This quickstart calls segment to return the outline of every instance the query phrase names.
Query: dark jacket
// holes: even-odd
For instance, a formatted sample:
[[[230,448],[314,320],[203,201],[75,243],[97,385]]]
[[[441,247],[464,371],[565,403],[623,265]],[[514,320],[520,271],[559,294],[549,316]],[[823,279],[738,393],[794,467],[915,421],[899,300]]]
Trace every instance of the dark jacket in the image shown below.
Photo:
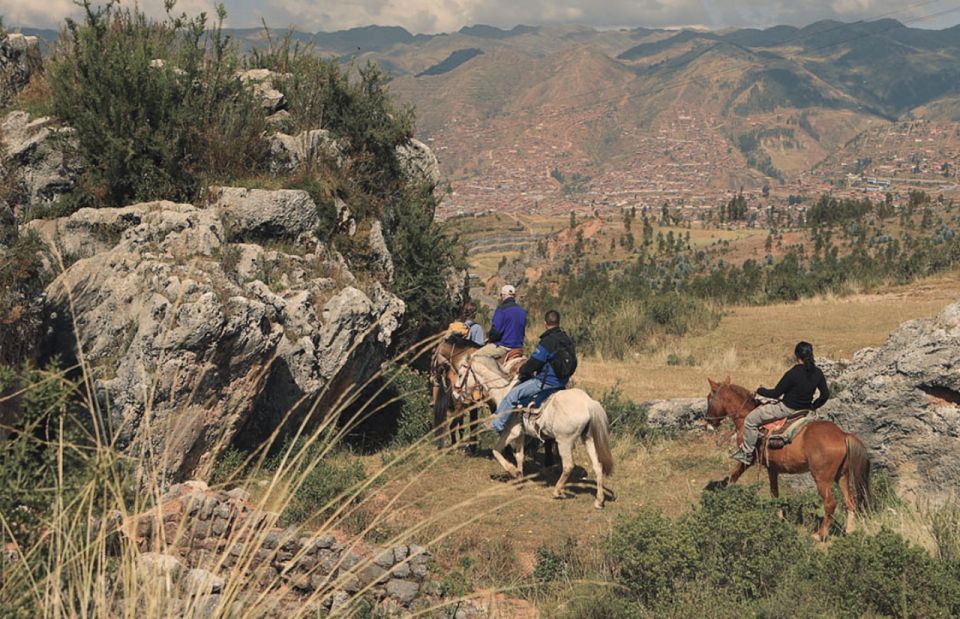
[[[491,343],[510,348],[523,348],[527,315],[523,308],[517,304],[513,298],[508,298],[499,304],[495,311],[491,329],[488,334]]]
[[[830,395],[826,380],[821,370],[815,366],[809,370],[803,365],[797,364],[785,373],[774,389],[761,388],[757,389],[758,394],[765,397],[779,399],[789,408],[795,410],[815,410],[821,407],[829,399]],[[819,397],[814,401],[813,397],[815,391],[819,391]]]
[[[543,388],[564,388],[570,377],[562,378],[558,377],[550,362],[561,348],[567,347],[573,351],[573,344],[569,336],[558,327],[553,327],[541,334],[539,343],[533,354],[521,368],[519,372],[520,381],[526,380],[535,376],[542,381]]]

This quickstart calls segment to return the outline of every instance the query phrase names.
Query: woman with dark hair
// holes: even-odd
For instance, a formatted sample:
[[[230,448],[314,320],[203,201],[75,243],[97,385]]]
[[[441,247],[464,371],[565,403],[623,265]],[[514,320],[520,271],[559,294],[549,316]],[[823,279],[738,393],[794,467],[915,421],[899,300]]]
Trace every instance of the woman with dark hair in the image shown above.
[[[787,371],[773,389],[758,387],[755,394],[777,401],[758,407],[745,417],[741,447],[731,457],[749,466],[753,461],[755,447],[759,436],[759,428],[766,423],[793,415],[798,411],[818,409],[826,403],[830,395],[826,380],[822,372],[815,364],[812,344],[801,340],[796,346],[794,352],[797,363]],[[815,392],[820,393],[814,401]]]

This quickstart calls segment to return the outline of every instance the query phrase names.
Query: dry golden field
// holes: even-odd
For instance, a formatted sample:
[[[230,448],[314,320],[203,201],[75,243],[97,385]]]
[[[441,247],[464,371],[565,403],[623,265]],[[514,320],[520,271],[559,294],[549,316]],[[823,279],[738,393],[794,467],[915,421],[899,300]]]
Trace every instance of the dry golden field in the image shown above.
[[[848,358],[860,348],[879,345],[893,329],[906,320],[934,316],[947,305],[960,300],[960,273],[954,272],[921,281],[908,286],[894,287],[867,294],[858,294],[842,297],[819,297],[794,303],[754,307],[734,307],[723,317],[717,329],[701,335],[685,338],[653,354],[640,355],[628,360],[587,359],[582,362],[577,377],[588,390],[600,392],[619,384],[625,395],[637,401],[706,395],[708,378],[731,376],[733,381],[751,388],[759,385],[772,386],[788,366],[794,344],[802,339],[812,342],[817,355],[834,359]],[[667,360],[672,353],[684,363],[691,355],[696,365],[669,366]]]

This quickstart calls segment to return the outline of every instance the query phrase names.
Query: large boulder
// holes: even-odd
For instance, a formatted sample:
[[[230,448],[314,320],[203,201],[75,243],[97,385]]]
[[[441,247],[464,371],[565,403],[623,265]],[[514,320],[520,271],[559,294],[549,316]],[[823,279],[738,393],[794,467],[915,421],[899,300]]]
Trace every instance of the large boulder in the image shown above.
[[[375,283],[360,291],[343,258],[311,236],[309,218],[270,210],[279,203],[304,213],[315,212],[286,191],[256,193],[257,203],[265,207],[259,219],[245,207],[198,208],[187,204],[155,202],[114,209],[83,209],[67,218],[28,223],[64,259],[65,269],[47,289],[50,309],[62,322],[52,330],[59,338],[48,347],[69,357],[77,355],[78,346],[92,370],[96,393],[122,448],[136,451],[150,470],[173,480],[206,473],[218,454],[232,442],[255,442],[270,434],[284,414],[301,402],[307,411],[321,393],[334,399],[352,385],[364,382],[378,370],[405,308],[402,301]],[[283,250],[231,241],[237,230],[276,234]],[[243,195],[244,190],[224,188],[220,195]]]
[[[431,186],[437,186],[442,179],[438,159],[431,149],[420,141],[412,138],[395,149],[401,169],[407,178],[415,182],[427,184]]]
[[[303,234],[314,230],[319,222],[317,207],[306,191],[300,190],[269,190],[232,187],[220,187],[211,190],[212,206],[218,210],[227,228],[228,240],[260,240],[296,238]]]
[[[906,322],[891,334],[880,348],[860,350],[835,379],[836,393],[822,411],[846,430],[858,434],[867,445],[874,461],[888,469],[896,479],[899,490],[907,495],[926,496],[944,496],[955,491],[960,474],[960,303],[948,306],[937,318]]]
[[[38,38],[17,33],[8,33],[0,38],[0,107],[8,105],[12,100],[29,82],[33,74],[39,72],[42,68],[41,57]]]
[[[315,166],[326,161],[342,167],[344,155],[341,146],[332,136],[329,131],[322,129],[313,129],[293,135],[282,133],[277,133],[270,136],[269,141],[272,156],[271,165],[274,171],[285,172],[302,167]]]
[[[33,118],[25,111],[13,111],[4,116],[0,124],[0,141],[2,145],[2,155],[0,159],[0,169],[13,174],[15,187],[10,206],[21,217],[32,208],[49,204],[74,187],[79,176],[81,166],[76,155],[74,134],[72,129],[60,125],[49,117]]]

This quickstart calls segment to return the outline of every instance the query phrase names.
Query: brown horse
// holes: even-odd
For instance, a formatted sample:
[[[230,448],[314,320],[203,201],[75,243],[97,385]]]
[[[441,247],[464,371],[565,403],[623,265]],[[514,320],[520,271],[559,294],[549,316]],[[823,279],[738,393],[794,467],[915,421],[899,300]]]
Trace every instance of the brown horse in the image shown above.
[[[459,442],[475,446],[479,420],[479,406],[474,402],[475,398],[456,397],[455,388],[460,381],[458,370],[466,364],[470,355],[477,350],[477,346],[464,342],[444,340],[440,342],[435,350],[431,366],[432,407],[434,414],[435,440],[437,448],[442,449],[448,440],[451,446]],[[468,414],[470,419],[464,428],[464,421]]]
[[[865,446],[856,435],[844,431],[834,423],[824,420],[814,420],[802,429],[792,442],[780,449],[763,450],[759,457],[767,467],[772,497],[778,497],[778,475],[782,473],[795,474],[811,472],[823,502],[825,516],[814,538],[825,541],[831,527],[836,504],[833,494],[833,483],[838,482],[843,496],[847,513],[846,532],[855,530],[855,513],[866,506],[870,491],[869,475],[870,465]],[[745,416],[761,404],[749,390],[730,383],[729,377],[724,382],[718,383],[708,379],[711,388],[705,420],[716,429],[725,418],[730,418],[736,427],[738,444],[742,437]],[[738,462],[731,474],[719,482],[721,486],[736,482],[748,466]]]

